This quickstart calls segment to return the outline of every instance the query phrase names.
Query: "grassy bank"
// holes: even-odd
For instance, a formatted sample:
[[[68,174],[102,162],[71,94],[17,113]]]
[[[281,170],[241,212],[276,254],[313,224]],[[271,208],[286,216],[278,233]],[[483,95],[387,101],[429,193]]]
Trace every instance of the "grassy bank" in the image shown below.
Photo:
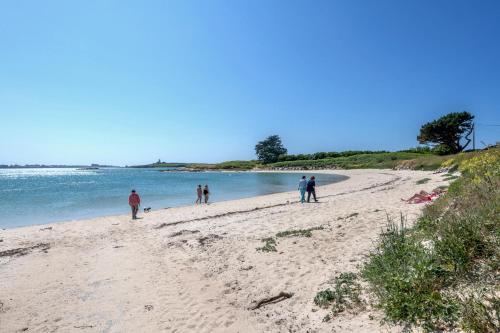
[[[426,154],[406,152],[383,152],[381,153],[359,154],[348,156],[311,160],[300,160],[279,162],[268,165],[268,167],[275,168],[296,168],[319,169],[323,168],[346,169],[377,168],[387,168],[391,169],[396,167],[403,161],[418,159],[432,159],[437,156]],[[429,168],[435,168],[441,163],[429,163]]]
[[[212,170],[249,170],[261,167],[261,163],[259,161],[251,160],[237,160],[235,161],[226,161],[221,163],[213,164],[190,164],[188,167],[195,169]]]
[[[280,156],[280,161],[269,164],[263,164],[257,160],[238,160],[212,164],[196,163],[171,163],[159,162],[146,165],[132,166],[136,168],[161,168],[172,167],[199,170],[234,170],[271,169],[302,169],[306,170],[323,169],[364,169],[368,168],[377,169],[392,169],[435,170],[442,166],[444,162],[452,160],[457,164],[464,160],[474,157],[477,153],[464,153],[448,156],[443,156],[435,155],[426,150],[411,149],[411,150],[395,152],[377,151],[354,151],[319,153],[311,154],[287,155]]]
[[[415,166],[425,165],[425,169],[435,169],[441,164],[444,159],[428,153],[410,152],[381,152],[359,151],[336,152],[325,153],[290,155],[281,156],[279,162],[268,164],[263,164],[256,160],[246,161],[229,161],[211,165],[201,164],[197,165],[193,164],[188,165],[187,167],[198,169],[213,170],[239,170],[288,168],[301,169],[324,169],[328,168],[341,169],[372,168],[395,168],[402,162],[421,158],[422,162],[416,163]]]
[[[403,220],[397,223],[392,222],[381,236],[376,250],[371,253],[361,272],[362,277],[368,282],[370,291],[376,300],[376,304],[384,313],[386,322],[412,327],[421,327],[427,331],[462,329],[469,332],[496,332],[500,324],[500,172],[500,149],[470,155],[460,154],[444,162],[445,166],[457,165],[462,173],[461,177],[452,183],[447,194],[425,209],[422,216],[413,227],[406,227]]]
[[[242,163],[248,161],[235,161],[239,168],[292,169],[365,169],[400,169],[423,170],[434,170],[444,167],[451,168],[482,153],[480,152],[467,152],[454,155],[442,156],[432,154],[426,151],[421,152],[417,150],[408,150],[410,151],[388,152],[374,152],[352,151],[337,153],[320,153],[309,155],[289,155],[293,157],[313,156],[315,159],[307,159],[289,160],[263,165],[256,161],[250,161],[246,164]],[[216,168],[225,168],[235,162],[226,162],[230,164],[223,163],[215,165]],[[322,154],[337,155],[339,157],[333,157],[321,158]],[[288,159],[291,157],[282,157]]]

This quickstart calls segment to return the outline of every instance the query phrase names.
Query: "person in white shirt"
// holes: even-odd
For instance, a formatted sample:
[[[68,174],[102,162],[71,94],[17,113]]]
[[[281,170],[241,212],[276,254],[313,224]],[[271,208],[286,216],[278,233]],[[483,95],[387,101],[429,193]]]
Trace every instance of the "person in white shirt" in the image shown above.
[[[305,201],[305,194],[307,187],[307,183],[306,176],[302,176],[302,178],[299,183],[298,189],[300,193],[300,199],[301,203],[304,203]]]

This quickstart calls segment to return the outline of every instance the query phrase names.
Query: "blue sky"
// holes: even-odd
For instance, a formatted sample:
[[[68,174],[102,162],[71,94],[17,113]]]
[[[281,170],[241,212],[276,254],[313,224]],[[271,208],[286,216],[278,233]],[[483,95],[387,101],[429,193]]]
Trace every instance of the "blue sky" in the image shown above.
[[[449,112],[468,110],[474,114],[478,124],[500,124],[500,1],[421,0],[417,1],[290,1],[265,0],[251,1],[123,1],[0,1],[0,111],[3,125],[0,134],[0,163],[106,163],[122,165],[151,162],[155,160],[213,162],[225,160],[254,158],[254,143],[272,134],[280,134],[290,153],[359,149],[394,150],[416,146],[416,136],[421,125]],[[477,126],[477,141],[491,143],[500,140],[500,127]]]

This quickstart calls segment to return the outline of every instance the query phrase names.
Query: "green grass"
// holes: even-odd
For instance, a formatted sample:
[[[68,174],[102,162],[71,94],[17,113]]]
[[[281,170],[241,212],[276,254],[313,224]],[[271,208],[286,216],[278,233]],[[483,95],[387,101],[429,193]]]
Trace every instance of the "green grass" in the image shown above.
[[[396,166],[401,169],[422,170],[427,170],[425,171],[435,170],[439,169],[442,165],[442,163],[448,160],[451,156],[444,156],[432,155],[428,154],[426,155],[422,155],[415,158],[402,161]]]
[[[314,299],[314,303],[318,306],[324,308],[331,308],[331,315],[336,315],[349,309],[359,308],[363,303],[360,297],[361,287],[357,280],[359,279],[355,273],[342,273],[337,277],[335,277],[332,289],[328,288],[317,293]],[[329,318],[325,321],[330,321],[330,313],[325,318]]]
[[[435,155],[427,152],[421,153],[414,150],[391,152],[349,152],[326,155],[328,157],[322,158],[318,158],[325,155],[320,153],[308,155],[292,155],[293,159],[289,159],[266,165],[264,167],[279,168],[289,168],[312,169],[330,168],[347,169],[364,169],[368,168],[381,169],[391,169],[434,170],[440,169],[442,167],[447,167],[454,171],[457,169],[457,166],[470,159],[482,153],[480,152],[469,152],[452,155],[444,156]]]
[[[227,161],[215,164],[190,164],[187,166],[193,169],[212,170],[232,170],[236,171],[243,170],[250,170],[255,168],[259,168],[262,164],[258,161],[254,160],[238,160],[234,161]]]
[[[323,227],[319,226],[320,227],[313,227],[308,229],[286,230],[288,231],[279,232],[273,237],[268,237],[261,240],[265,243],[263,246],[256,249],[257,251],[268,252],[276,252],[277,250],[276,245],[277,247],[277,242],[276,238],[288,237],[312,237],[312,231],[319,230],[323,230]]]
[[[279,162],[267,165],[268,167],[277,168],[308,168],[312,169],[319,168],[359,169],[368,168],[384,169],[385,168],[393,168],[397,166],[400,161],[414,159],[423,155],[418,153],[396,152],[385,152],[383,153],[359,154],[350,156],[333,158],[329,158],[313,160],[300,160]]]
[[[436,170],[442,167],[444,163],[448,162],[447,166],[453,170],[458,165],[465,161],[478,155],[481,152],[469,152],[446,156],[441,156],[428,153],[420,153],[413,150],[408,151],[392,152],[366,152],[338,153],[325,158],[318,158],[324,156],[320,153],[308,155],[293,155],[292,157],[297,159],[286,160],[266,165],[264,167],[279,168],[290,168],[313,169],[329,168],[348,169],[364,169],[368,168],[381,169],[392,169],[396,168],[401,169],[424,170]]]
[[[277,163],[278,162],[290,161],[303,160],[318,160],[330,158],[347,157],[356,155],[377,154],[383,153],[387,153],[387,151],[344,151],[342,152],[319,152],[311,154],[300,154],[294,155],[288,154],[279,156]],[[415,150],[410,152],[416,152]]]
[[[432,179],[429,178],[424,178],[419,180],[415,183],[418,185],[425,184]]]
[[[277,252],[276,246],[277,244],[276,240],[272,237],[268,237],[270,238],[265,238],[261,240],[265,243],[262,247],[258,247],[257,250],[257,251],[268,252]]]
[[[470,332],[496,332],[500,324],[500,300],[497,293],[500,287],[498,276],[500,262],[500,152],[495,159],[486,159],[486,155],[474,153],[475,160],[461,158],[457,163],[462,167],[466,161],[472,162],[467,169],[461,169],[462,176],[450,185],[448,193],[424,209],[423,215],[412,228],[406,228],[403,218],[399,225],[392,222],[381,236],[376,249],[372,252],[362,270],[362,276],[368,282],[370,291],[375,295],[377,306],[384,311],[386,322],[408,326],[421,327],[426,331],[461,329]]]
[[[447,156],[441,156],[435,155],[424,149],[408,149],[410,150],[396,152],[378,151],[355,151],[333,152],[322,152],[311,154],[285,155],[279,157],[279,162],[263,165],[260,161],[254,160],[243,160],[227,161],[214,164],[192,163],[167,163],[163,162],[137,166],[132,166],[139,168],[150,168],[181,167],[198,170],[248,170],[264,168],[288,168],[311,169],[337,168],[340,169],[364,169],[368,168],[383,169],[392,169],[396,168],[420,170],[435,170],[440,168],[446,161],[452,169],[457,165],[479,154],[481,152],[470,152]]]
[[[453,175],[449,175],[447,174],[444,178],[443,176],[443,180],[448,181],[455,180],[459,178],[459,176]]]
[[[260,162],[252,160],[250,161],[229,161],[216,164],[215,167],[216,169],[243,170],[247,170],[259,167],[260,166]]]

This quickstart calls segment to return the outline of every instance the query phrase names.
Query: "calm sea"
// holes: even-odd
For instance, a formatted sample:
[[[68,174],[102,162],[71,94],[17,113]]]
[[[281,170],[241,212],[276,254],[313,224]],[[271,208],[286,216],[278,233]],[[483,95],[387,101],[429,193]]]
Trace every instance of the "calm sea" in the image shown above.
[[[273,193],[296,190],[300,174],[286,173],[220,172],[161,172],[156,169],[136,169],[112,168],[92,170],[65,169],[0,169],[0,228],[8,228],[109,215],[129,213],[128,196],[131,189],[135,188],[142,198],[142,208],[149,207],[156,209],[193,204],[196,199],[196,186],[208,184],[211,191],[210,202],[242,198]],[[344,180],[343,176],[321,174],[317,176],[317,185],[327,184]]]

